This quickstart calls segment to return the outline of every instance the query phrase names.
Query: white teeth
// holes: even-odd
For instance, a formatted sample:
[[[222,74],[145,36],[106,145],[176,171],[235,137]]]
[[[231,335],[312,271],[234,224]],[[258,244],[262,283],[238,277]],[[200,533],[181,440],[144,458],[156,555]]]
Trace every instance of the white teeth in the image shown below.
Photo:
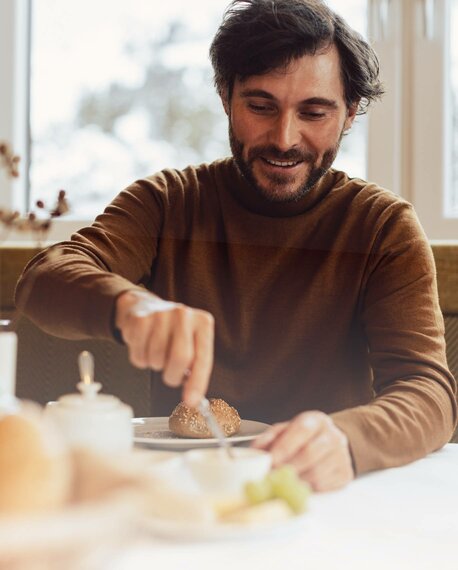
[[[295,161],[284,161],[284,162],[265,159],[267,162],[275,166],[285,167],[294,166],[299,163]]]

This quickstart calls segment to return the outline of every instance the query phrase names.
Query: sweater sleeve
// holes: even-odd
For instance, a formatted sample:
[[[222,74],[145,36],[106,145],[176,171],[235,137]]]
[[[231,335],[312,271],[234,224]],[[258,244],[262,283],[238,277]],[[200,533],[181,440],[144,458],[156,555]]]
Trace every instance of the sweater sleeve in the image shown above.
[[[137,182],[119,194],[90,227],[84,228],[73,235],[70,241],[63,242],[42,251],[27,265],[16,287],[16,306],[46,332],[68,339],[91,338],[113,338],[114,331],[113,322],[115,300],[122,292],[140,287],[148,281],[156,252],[165,195],[150,179]]]
[[[392,210],[382,224],[370,259],[365,294],[362,304],[361,319],[366,333],[373,376],[374,398],[370,403],[333,414],[334,423],[348,436],[355,467],[357,473],[405,464],[443,446],[450,438],[456,423],[456,383],[447,366],[445,353],[444,324],[439,304],[433,255],[422,229],[411,207],[405,203],[392,205]]]

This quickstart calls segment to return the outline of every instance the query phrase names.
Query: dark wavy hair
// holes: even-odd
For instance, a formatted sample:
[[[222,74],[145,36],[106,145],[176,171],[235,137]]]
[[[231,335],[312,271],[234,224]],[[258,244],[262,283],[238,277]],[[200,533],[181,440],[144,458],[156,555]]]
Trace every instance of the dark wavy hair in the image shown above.
[[[253,75],[260,75],[288,65],[292,60],[324,51],[332,45],[336,46],[340,56],[341,70],[345,99],[347,107],[358,102],[358,114],[364,114],[371,102],[381,97],[384,91],[379,78],[379,62],[376,54],[369,44],[338,15],[331,10],[322,0],[233,0],[226,10],[221,24],[210,47],[210,58],[213,66],[215,87],[220,95],[231,97],[235,78],[244,79]]]

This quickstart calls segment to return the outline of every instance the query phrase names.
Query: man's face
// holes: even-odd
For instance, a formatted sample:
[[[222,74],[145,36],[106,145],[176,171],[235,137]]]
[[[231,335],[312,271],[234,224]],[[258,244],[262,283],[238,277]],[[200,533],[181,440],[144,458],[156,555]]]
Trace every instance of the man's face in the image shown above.
[[[349,110],[345,104],[338,52],[333,46],[325,52],[314,55],[306,55],[292,62],[286,67],[261,75],[252,76],[243,81],[236,79],[231,100],[223,102],[229,118],[229,132],[231,148],[238,167],[261,196],[272,202],[287,202],[299,200],[331,166],[337,153],[343,132],[351,126],[356,112],[356,105]]]

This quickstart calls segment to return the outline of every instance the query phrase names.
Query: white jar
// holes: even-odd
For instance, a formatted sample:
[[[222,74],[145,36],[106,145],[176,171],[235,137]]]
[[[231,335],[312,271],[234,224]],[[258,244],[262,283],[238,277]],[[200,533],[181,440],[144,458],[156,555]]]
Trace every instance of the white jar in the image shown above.
[[[97,394],[101,387],[100,383],[94,382],[89,384],[81,382],[77,384],[80,394],[70,394],[60,397],[57,402],[49,402],[46,407],[45,412],[58,427],[69,444],[74,447],[83,447],[104,453],[116,453],[128,451],[133,445],[132,408],[123,403],[113,395]]]
[[[0,328],[0,414],[15,412],[18,408],[18,401],[15,397],[16,371],[17,345],[17,337],[15,333],[10,331],[5,332]]]

